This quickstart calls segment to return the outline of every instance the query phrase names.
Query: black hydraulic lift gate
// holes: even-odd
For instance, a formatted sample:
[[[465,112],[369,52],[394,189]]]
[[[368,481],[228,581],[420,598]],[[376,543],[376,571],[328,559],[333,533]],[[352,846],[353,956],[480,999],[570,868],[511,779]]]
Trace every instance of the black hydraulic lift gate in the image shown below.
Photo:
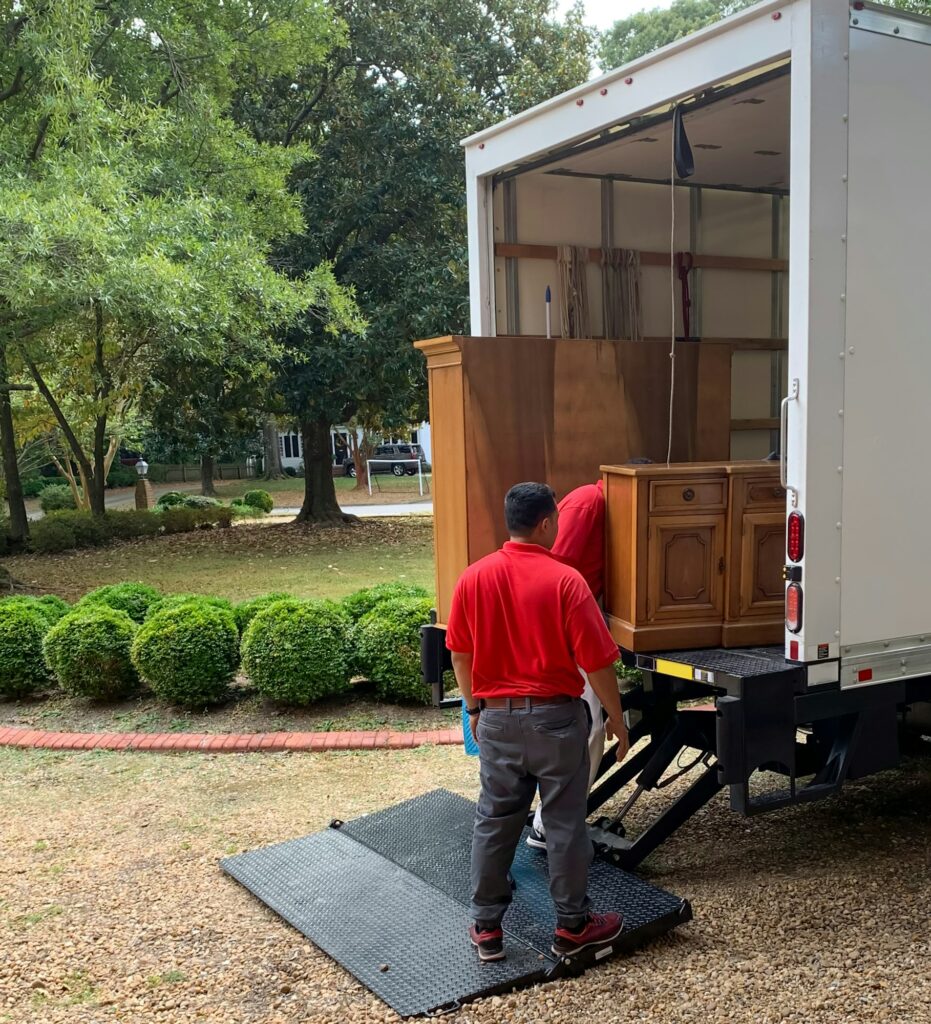
[[[520,843],[512,870],[515,885],[514,900],[505,920],[506,961],[480,964],[469,940],[469,859],[474,803],[447,791],[437,790],[346,824],[338,822],[323,832],[221,860],[224,870],[351,973],[402,1016],[408,1017],[457,1007],[467,1001],[549,979],[576,974],[609,955],[629,951],[691,918],[690,903],[598,859],[590,873],[590,894],[597,909],[621,911],[625,917],[625,932],[609,947],[589,956],[557,960],[549,950],[555,921],[548,890],[545,855]]]

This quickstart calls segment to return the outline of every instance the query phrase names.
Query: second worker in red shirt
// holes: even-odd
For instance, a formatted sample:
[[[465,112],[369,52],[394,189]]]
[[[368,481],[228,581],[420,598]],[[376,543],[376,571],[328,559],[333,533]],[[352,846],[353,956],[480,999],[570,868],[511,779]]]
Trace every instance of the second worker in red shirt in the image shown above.
[[[535,792],[539,786],[547,847],[550,890],[557,916],[552,952],[560,956],[612,941],[624,925],[619,914],[593,912],[586,890],[593,850],[585,821],[589,779],[589,713],[582,699],[582,668],[607,713],[607,731],[618,738],[618,760],[626,754],[627,740],[614,668],[617,652],[589,586],[578,571],[557,560],[550,552],[557,536],[559,515],[552,489],[541,483],[522,483],[510,489],[504,502],[509,541],[499,550],[473,564],[461,575],[454,593],[446,635],[456,677],[470,714],[479,749],[481,788],[473,835],[471,866],[473,941],[483,961],[504,957],[501,921],[512,898],[508,874]]]

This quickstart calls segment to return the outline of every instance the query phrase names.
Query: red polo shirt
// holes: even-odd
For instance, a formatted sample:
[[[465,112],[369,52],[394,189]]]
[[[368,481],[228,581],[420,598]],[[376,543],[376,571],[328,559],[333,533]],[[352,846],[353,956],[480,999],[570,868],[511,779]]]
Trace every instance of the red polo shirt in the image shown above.
[[[445,640],[449,650],[473,655],[472,693],[476,697],[581,695],[584,683],[577,667],[592,673],[615,662],[619,650],[606,627],[599,608],[582,576],[539,545],[511,542],[467,568],[455,587]]]
[[[594,484],[584,485],[568,493],[558,505],[559,518],[557,539],[552,549],[553,555],[579,571],[587,582],[596,600],[601,598],[604,586],[605,536],[605,502],[602,480]]]

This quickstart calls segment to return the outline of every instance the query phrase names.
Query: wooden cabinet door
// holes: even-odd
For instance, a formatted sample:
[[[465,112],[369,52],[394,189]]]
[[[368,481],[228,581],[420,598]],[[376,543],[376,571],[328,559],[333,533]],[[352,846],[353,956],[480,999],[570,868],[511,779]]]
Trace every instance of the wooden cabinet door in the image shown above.
[[[651,622],[703,619],[719,621],[723,618],[725,572],[725,514],[689,515],[650,516],[648,532],[647,620]]]
[[[781,618],[783,613],[785,586],[782,573],[785,560],[786,529],[784,511],[744,513],[742,520],[739,574],[739,613],[740,617],[764,615]]]

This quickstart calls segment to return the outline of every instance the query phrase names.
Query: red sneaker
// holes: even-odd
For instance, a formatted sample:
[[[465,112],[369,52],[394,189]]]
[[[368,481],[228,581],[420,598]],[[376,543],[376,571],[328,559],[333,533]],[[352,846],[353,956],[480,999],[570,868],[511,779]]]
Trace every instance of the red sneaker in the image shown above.
[[[609,943],[620,935],[623,929],[623,917],[616,913],[611,912],[603,914],[590,913],[586,922],[577,932],[561,927],[555,929],[552,951],[556,956],[571,955],[591,947]]]
[[[473,945],[477,950],[479,958],[482,962],[502,960],[506,957],[503,947],[503,932],[501,928],[488,929],[482,928],[474,923],[470,928],[470,939]]]

